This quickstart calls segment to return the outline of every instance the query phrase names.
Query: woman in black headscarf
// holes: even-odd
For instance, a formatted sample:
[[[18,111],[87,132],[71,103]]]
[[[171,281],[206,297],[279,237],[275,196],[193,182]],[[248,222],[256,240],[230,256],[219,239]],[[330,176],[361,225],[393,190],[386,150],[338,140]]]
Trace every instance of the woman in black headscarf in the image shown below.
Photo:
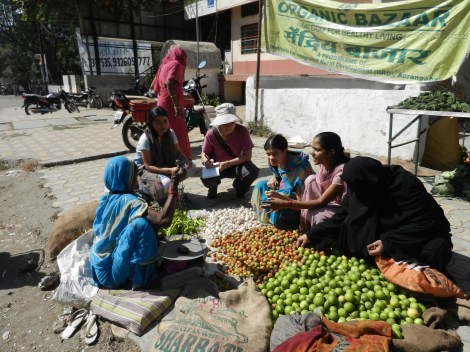
[[[399,166],[384,166],[379,161],[365,157],[356,157],[346,165],[341,178],[347,183],[348,191],[340,211],[330,219],[323,222],[298,239],[297,245],[304,246],[309,242],[313,244],[317,250],[325,250],[337,245],[346,254],[361,257],[377,256],[382,254],[392,257],[397,261],[412,258],[445,272],[445,266],[452,256],[452,243],[450,237],[450,225],[441,208],[416,177]]]

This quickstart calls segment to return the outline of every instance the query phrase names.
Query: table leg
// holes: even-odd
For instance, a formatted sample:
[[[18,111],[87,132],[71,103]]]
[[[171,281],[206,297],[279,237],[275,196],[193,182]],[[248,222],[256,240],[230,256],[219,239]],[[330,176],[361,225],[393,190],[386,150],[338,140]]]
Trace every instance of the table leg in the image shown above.
[[[388,149],[388,165],[392,164],[391,163],[391,153],[392,145],[391,147],[392,141],[392,135],[393,119],[393,115],[394,114],[390,113],[389,120],[389,132]]]
[[[417,143],[416,148],[415,161],[414,172],[415,176],[417,176],[418,166],[419,161],[420,145],[421,128],[422,124],[422,115],[419,115],[418,123],[417,136]]]

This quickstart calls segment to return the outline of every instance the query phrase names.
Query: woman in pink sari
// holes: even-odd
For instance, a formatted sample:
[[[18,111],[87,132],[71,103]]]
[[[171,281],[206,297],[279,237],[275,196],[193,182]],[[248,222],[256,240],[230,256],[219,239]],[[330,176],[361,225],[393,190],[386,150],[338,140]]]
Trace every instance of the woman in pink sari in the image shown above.
[[[168,114],[171,129],[175,132],[181,151],[190,161],[192,159],[184,112],[183,86],[187,57],[185,51],[177,46],[168,52],[166,56],[164,57],[153,82],[153,88],[158,94],[157,98],[159,106],[163,107]]]
[[[300,230],[305,231],[327,218],[331,218],[337,211],[346,192],[346,183],[340,179],[345,163],[350,159],[345,154],[340,137],[336,134],[332,132],[324,132],[315,136],[312,143],[312,156],[314,164],[319,166],[318,174],[308,176],[304,182],[304,189],[301,200],[293,200],[275,192],[270,193],[269,197],[269,204],[265,207],[273,210],[286,209],[300,210]]]

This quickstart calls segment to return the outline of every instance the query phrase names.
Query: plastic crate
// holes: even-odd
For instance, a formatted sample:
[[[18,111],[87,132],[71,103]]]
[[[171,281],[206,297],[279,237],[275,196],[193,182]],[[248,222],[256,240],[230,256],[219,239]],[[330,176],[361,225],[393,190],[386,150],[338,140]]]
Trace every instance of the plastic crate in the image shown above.
[[[153,108],[157,106],[157,101],[147,100],[133,100],[130,102],[130,106],[133,118],[135,122],[146,122],[148,112]]]

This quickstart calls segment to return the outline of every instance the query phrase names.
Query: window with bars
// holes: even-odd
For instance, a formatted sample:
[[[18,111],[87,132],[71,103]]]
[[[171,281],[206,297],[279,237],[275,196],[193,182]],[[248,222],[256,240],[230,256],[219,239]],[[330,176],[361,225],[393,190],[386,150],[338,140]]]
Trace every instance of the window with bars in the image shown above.
[[[257,52],[258,30],[258,23],[254,23],[247,25],[241,26],[241,54],[248,54]]]

